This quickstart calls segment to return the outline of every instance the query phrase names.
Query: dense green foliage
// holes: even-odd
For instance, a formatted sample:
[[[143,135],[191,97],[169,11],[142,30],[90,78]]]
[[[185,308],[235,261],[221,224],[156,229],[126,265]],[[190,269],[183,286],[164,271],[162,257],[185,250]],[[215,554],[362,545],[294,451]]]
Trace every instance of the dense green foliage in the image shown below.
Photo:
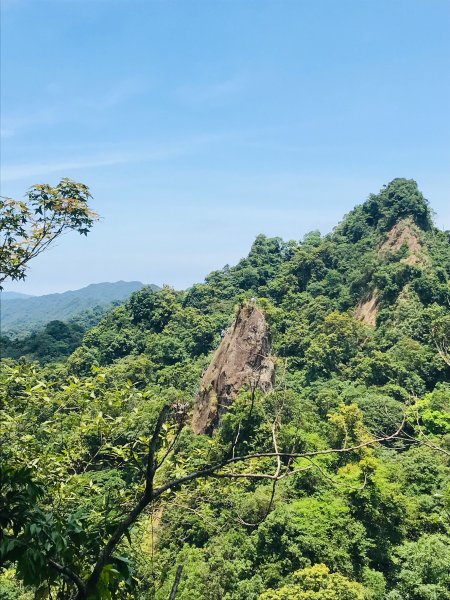
[[[450,598],[450,369],[444,352],[450,316],[450,235],[433,228],[429,207],[413,181],[397,179],[349,214],[329,236],[311,233],[298,243],[258,236],[248,256],[236,265],[211,273],[204,282],[182,292],[166,287],[159,291],[140,290],[84,335],[83,342],[63,364],[43,366],[5,359],[1,375],[2,436],[2,474],[6,504],[0,510],[3,535],[0,546],[6,570],[0,581],[0,598],[10,599],[14,577],[21,582],[20,598],[38,597],[73,598],[76,586],[55,567],[55,562],[86,578],[121,518],[135,505],[143,490],[146,458],[160,407],[167,402],[175,408],[159,436],[159,460],[167,456],[156,477],[156,486],[228,456],[273,451],[273,430],[281,453],[320,452],[316,456],[283,460],[280,468],[297,471],[277,482],[249,475],[275,472],[274,457],[244,461],[225,472],[248,477],[202,478],[169,489],[134,522],[102,572],[96,598],[168,599],[178,565],[183,565],[177,600],[432,600]],[[192,434],[188,421],[178,438],[177,407],[193,404],[201,375],[220,339],[220,329],[232,322],[238,305],[255,296],[269,323],[277,367],[275,388],[267,394],[242,391],[212,437]],[[398,428],[406,414],[402,435],[375,444],[373,438],[386,438]],[[369,298],[375,298],[374,320],[363,319]],[[409,233],[396,244],[393,229]],[[345,452],[326,452],[330,449],[352,448]]]
[[[23,357],[29,360],[37,360],[43,363],[59,360],[73,352],[81,343],[85,329],[79,323],[65,323],[61,321],[55,320],[49,322],[42,330],[36,331],[23,338],[10,338],[6,336],[0,336],[1,354],[2,358],[11,358],[18,359]]]
[[[14,337],[6,335],[0,335],[0,348],[1,358],[23,359],[29,361],[37,361],[42,364],[64,360],[78,348],[82,342],[85,333],[100,322],[107,313],[121,304],[117,301],[103,306],[98,306],[80,313],[75,317],[66,322],[58,320],[49,321],[44,327],[37,329],[22,337]]]

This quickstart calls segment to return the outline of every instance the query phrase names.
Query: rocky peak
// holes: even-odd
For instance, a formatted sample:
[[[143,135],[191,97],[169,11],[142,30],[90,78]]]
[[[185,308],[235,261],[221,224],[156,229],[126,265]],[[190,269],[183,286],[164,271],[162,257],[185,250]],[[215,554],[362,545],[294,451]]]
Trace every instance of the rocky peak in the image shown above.
[[[335,232],[338,236],[342,234],[353,243],[367,236],[384,236],[397,224],[404,220],[408,219],[421,230],[428,231],[433,228],[432,216],[429,204],[420,191],[415,181],[401,178],[397,178],[382,188],[378,194],[371,194],[365,202],[352,210],[337,227]]]
[[[259,388],[266,392],[272,389],[274,374],[274,364],[270,357],[271,343],[267,324],[263,314],[253,303],[241,307],[234,323],[224,334],[223,338],[213,357],[211,362],[202,379],[192,420],[192,426],[195,433],[206,433],[211,434],[218,426],[222,415],[232,403],[241,388]]]

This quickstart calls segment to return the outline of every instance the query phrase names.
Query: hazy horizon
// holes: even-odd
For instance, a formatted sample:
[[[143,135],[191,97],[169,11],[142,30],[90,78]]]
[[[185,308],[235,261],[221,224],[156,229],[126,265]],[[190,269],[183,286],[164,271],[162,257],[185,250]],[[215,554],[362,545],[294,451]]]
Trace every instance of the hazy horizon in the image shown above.
[[[2,290],[0,290],[0,298],[5,294],[19,294],[18,300],[22,294],[26,298],[39,297],[45,295],[60,294],[68,292],[77,292],[92,286],[97,286],[107,284],[113,285],[123,283],[139,283],[145,286],[153,284],[150,282],[145,282],[134,280],[132,281],[128,280],[120,280],[118,281],[100,281],[92,282],[86,286],[79,288],[73,288],[61,291],[62,292],[50,292],[42,294],[28,294],[28,293],[10,289],[6,289],[6,287]]]

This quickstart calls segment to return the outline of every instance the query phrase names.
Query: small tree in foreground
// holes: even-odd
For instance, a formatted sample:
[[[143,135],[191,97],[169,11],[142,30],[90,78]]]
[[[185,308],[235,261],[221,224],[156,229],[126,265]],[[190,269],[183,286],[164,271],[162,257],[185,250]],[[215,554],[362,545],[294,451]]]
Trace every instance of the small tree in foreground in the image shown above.
[[[64,177],[56,187],[45,184],[39,184],[32,186],[26,195],[26,201],[20,201],[5,197],[0,197],[0,291],[4,281],[8,278],[16,281],[25,279],[28,262],[46,249],[57,238],[64,233],[71,230],[86,235],[89,231],[98,217],[88,206],[91,195],[86,185]]]

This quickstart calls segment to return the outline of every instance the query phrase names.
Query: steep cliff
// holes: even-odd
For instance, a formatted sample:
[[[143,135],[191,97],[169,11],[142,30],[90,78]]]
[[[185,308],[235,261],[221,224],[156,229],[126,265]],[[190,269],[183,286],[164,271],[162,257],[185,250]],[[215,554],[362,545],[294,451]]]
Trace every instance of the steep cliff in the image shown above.
[[[269,355],[271,350],[270,337],[266,321],[262,312],[254,305],[246,305],[240,310],[232,327],[227,330],[209,366],[202,379],[200,388],[193,414],[192,425],[194,432],[211,434],[218,425],[221,416],[232,403],[240,389],[244,387],[261,389],[267,392],[272,388],[274,375],[274,364]]]
[[[378,256],[387,262],[392,254],[399,251],[405,244],[407,248],[407,255],[400,259],[399,262],[410,265],[426,266],[427,262],[427,256],[424,248],[423,237],[423,233],[410,216],[394,224],[385,237],[378,249]],[[355,316],[367,325],[375,326],[379,307],[379,290],[376,288],[369,292],[366,297],[362,299],[355,309]]]

